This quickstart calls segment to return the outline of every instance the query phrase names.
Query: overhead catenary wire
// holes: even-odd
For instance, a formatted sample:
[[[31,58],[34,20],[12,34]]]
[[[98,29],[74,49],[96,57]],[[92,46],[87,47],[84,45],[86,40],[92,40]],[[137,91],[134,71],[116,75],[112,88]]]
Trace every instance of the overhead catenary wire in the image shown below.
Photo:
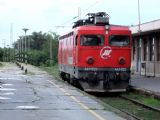
[[[101,2],[98,0],[95,2],[87,8],[81,12],[85,12],[84,13],[96,5],[97,5],[97,3]],[[83,17],[84,18],[86,15]]]
[[[71,22],[80,16],[77,16],[79,15],[75,16],[72,18],[61,24],[62,25],[54,26],[57,28],[55,29],[67,27],[65,25]],[[96,5],[97,5],[97,3],[101,2],[98,0],[85,9],[81,11],[81,15],[83,13],[84,15],[86,11],[87,11]],[[86,15],[83,17],[82,17],[83,19]]]
[[[72,21],[77,18],[79,17],[77,16],[73,17],[73,18],[68,20],[61,25],[58,26],[63,26],[68,23]]]

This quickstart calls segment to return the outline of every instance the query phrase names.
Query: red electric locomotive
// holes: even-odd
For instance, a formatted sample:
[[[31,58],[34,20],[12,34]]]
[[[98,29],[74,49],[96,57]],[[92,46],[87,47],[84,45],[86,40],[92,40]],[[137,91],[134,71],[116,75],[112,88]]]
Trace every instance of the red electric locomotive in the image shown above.
[[[63,79],[73,84],[79,84],[85,91],[90,92],[121,92],[125,91],[129,84],[130,77],[131,57],[131,32],[128,27],[124,26],[112,25],[109,24],[109,18],[107,14],[103,12],[93,13],[88,14],[88,18],[83,20],[78,20],[73,27],[72,31],[64,35],[59,38],[59,45],[58,58],[60,74]]]

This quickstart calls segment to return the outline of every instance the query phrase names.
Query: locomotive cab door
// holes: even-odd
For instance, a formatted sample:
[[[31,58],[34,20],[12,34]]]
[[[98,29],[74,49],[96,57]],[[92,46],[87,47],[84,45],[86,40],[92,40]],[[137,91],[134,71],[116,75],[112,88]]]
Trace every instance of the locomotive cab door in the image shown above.
[[[78,36],[76,36],[78,35],[74,36],[73,40],[74,38],[73,51],[73,65],[75,66],[77,63],[77,56],[76,58],[77,54],[77,51],[76,53],[77,49],[78,41]]]

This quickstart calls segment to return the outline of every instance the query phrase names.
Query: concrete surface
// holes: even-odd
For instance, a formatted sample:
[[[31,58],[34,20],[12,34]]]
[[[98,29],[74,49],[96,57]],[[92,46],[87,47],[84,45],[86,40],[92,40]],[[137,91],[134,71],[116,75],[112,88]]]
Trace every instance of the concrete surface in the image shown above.
[[[0,120],[57,120],[125,120],[114,113],[104,110],[103,106],[93,99],[79,91],[75,88],[62,82],[55,80],[45,72],[35,67],[28,65],[29,74],[25,75],[23,71],[14,64],[6,64],[6,66],[0,69]]]
[[[139,88],[150,91],[152,91],[158,94],[159,92],[160,94],[160,78],[158,77],[151,77],[141,76],[137,74],[133,75],[132,76],[130,85],[134,87]]]

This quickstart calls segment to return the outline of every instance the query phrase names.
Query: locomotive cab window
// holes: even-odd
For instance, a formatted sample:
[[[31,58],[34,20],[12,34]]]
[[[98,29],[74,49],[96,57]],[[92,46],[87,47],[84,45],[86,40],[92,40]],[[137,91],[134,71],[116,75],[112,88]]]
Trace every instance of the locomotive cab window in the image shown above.
[[[81,45],[84,46],[100,46],[104,45],[104,36],[102,35],[81,35]]]
[[[130,43],[130,36],[124,35],[111,35],[109,38],[109,42],[111,46],[128,46]]]

